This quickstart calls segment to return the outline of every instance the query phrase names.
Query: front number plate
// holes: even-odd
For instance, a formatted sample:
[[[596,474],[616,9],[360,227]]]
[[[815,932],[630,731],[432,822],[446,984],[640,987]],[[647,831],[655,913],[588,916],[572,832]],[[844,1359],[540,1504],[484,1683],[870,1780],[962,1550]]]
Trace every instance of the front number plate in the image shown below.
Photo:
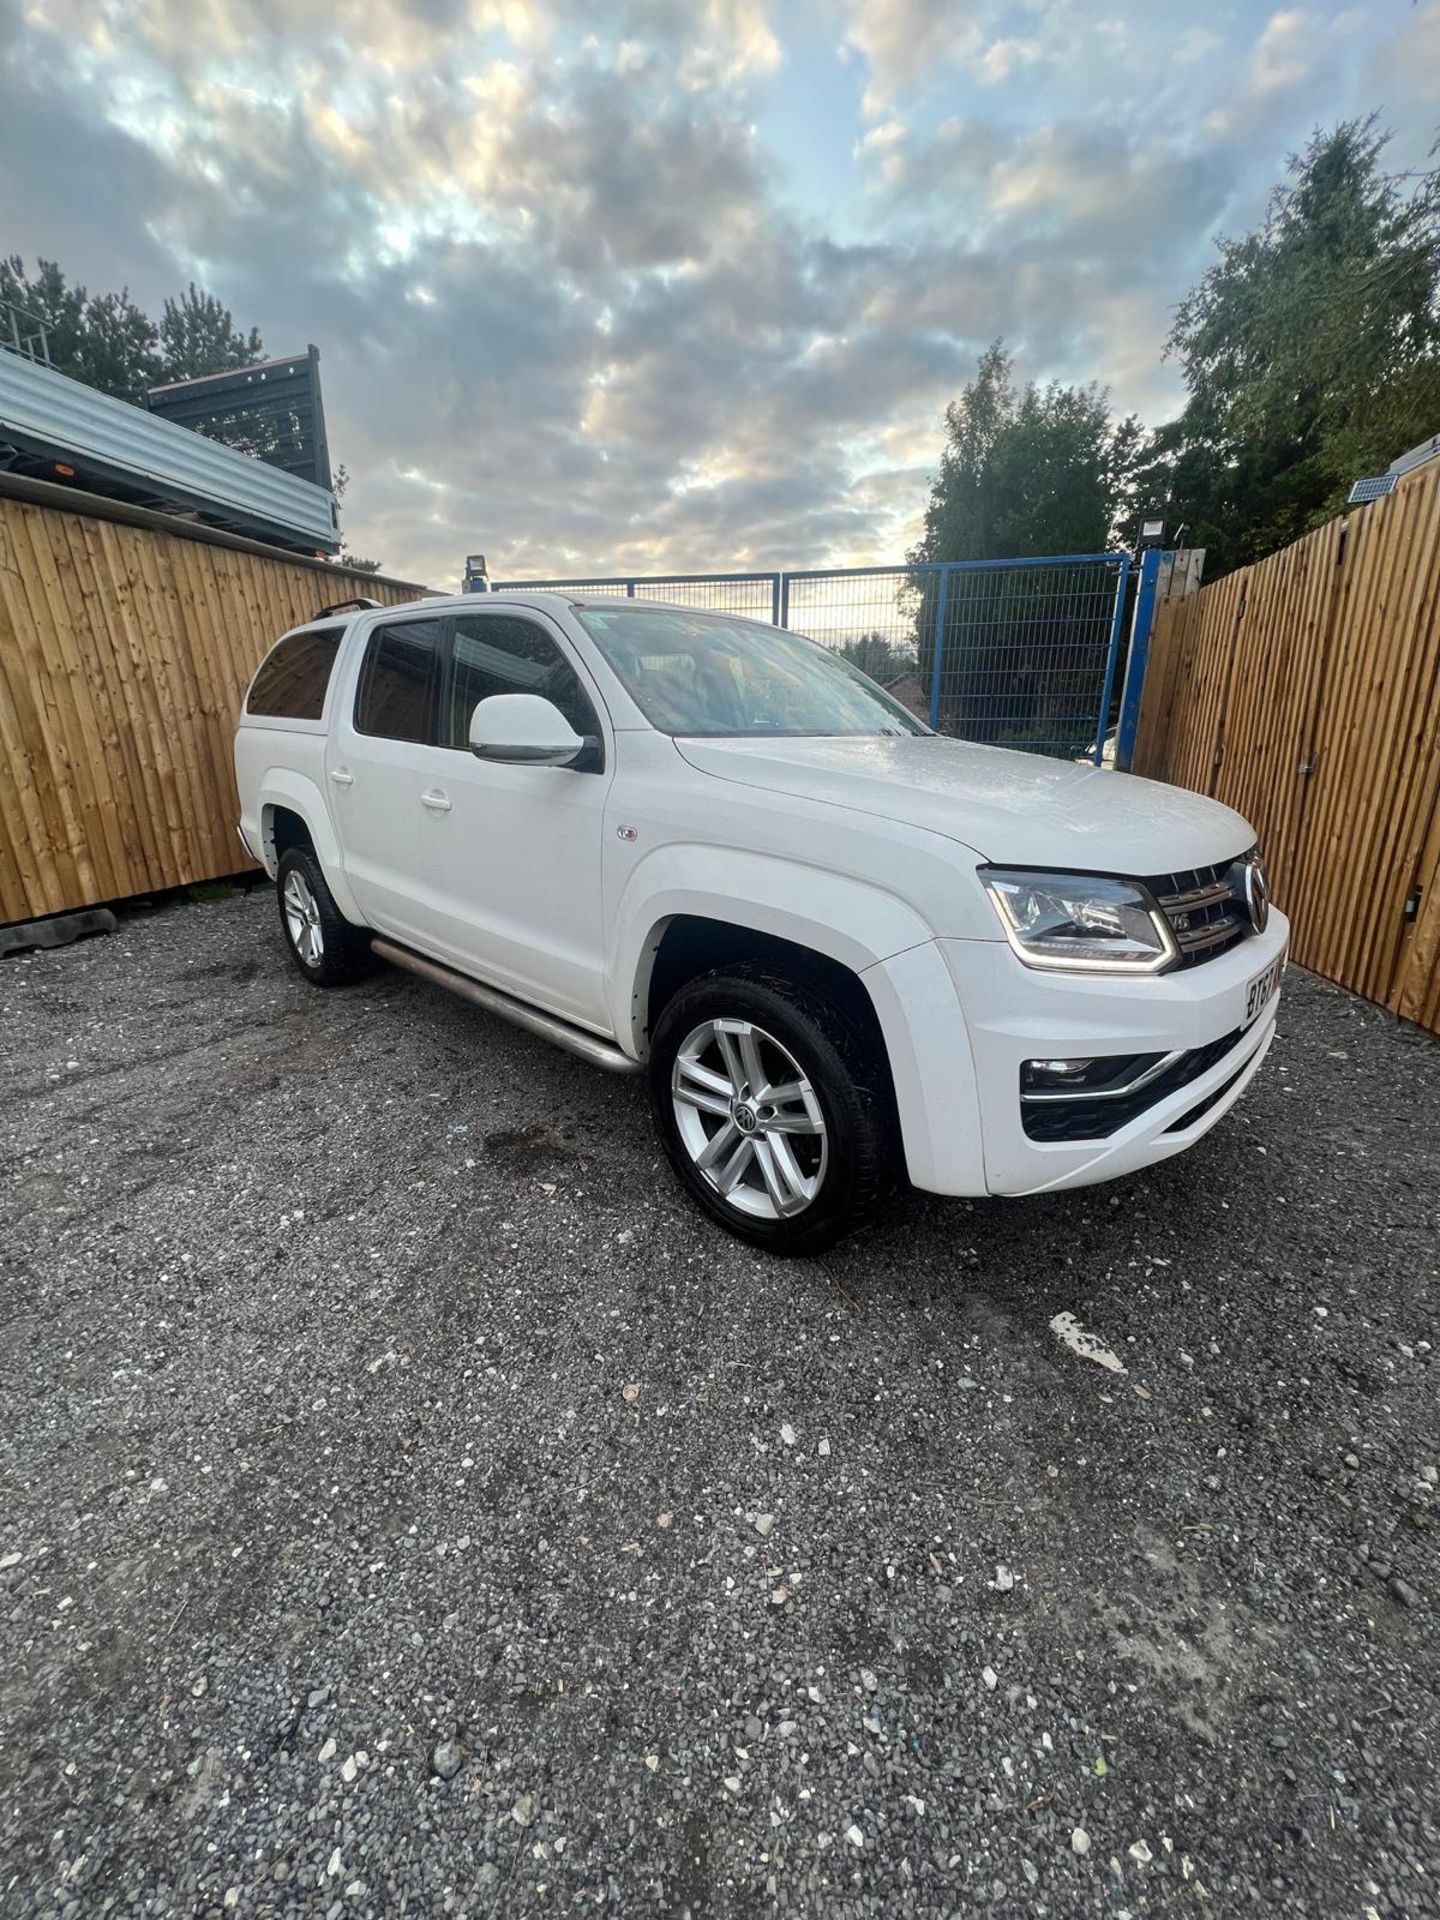
[[[1249,983],[1243,1024],[1246,1028],[1257,1018],[1279,986],[1285,967],[1287,955],[1282,950],[1266,968]]]

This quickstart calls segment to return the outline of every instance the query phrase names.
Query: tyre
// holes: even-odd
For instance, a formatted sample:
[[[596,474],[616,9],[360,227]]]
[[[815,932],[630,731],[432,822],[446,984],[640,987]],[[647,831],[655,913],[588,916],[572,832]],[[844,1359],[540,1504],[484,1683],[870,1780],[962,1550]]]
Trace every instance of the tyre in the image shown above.
[[[337,908],[316,857],[308,847],[290,847],[279,857],[276,886],[282,928],[289,953],[300,971],[313,985],[327,988],[345,985],[373,969],[369,934],[348,922]]]
[[[895,1179],[897,1133],[888,1076],[876,1037],[827,994],[823,982],[789,978],[757,966],[742,965],[699,977],[680,989],[662,1011],[653,1034],[648,1073],[652,1111],[663,1145],[681,1182],[705,1214],[742,1240],[780,1255],[811,1255],[828,1248],[875,1213]]]

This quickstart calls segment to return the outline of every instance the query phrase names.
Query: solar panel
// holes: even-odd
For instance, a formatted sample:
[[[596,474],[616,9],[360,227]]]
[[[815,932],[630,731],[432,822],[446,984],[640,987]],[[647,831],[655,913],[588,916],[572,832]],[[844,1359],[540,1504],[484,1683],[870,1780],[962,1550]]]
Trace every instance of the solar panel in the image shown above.
[[[1388,495],[1395,487],[1398,477],[1395,473],[1386,473],[1381,475],[1359,479],[1353,485],[1347,499],[1347,504],[1363,504]]]

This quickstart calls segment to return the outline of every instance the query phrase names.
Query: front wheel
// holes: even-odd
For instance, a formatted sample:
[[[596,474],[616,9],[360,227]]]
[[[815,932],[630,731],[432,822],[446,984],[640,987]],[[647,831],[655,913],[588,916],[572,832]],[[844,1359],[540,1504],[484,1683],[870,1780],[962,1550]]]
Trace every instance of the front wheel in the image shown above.
[[[864,1222],[877,1209],[893,1179],[895,1134],[886,1071],[874,1036],[816,982],[800,981],[744,966],[702,977],[684,986],[666,1006],[655,1026],[649,1068],[650,1099],[657,1128],[678,1177],[705,1213],[737,1237],[778,1254],[818,1254]]]

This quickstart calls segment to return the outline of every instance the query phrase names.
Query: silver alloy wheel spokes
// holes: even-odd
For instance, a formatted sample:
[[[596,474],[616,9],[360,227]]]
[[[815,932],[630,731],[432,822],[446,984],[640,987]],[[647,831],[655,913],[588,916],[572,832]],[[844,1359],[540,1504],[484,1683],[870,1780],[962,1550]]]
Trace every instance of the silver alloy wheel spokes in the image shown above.
[[[696,1168],[731,1207],[761,1219],[791,1218],[805,1210],[819,1194],[828,1164],[828,1139],[823,1112],[810,1082],[788,1050],[763,1029],[741,1018],[716,1018],[694,1028],[679,1048],[672,1069],[672,1100],[679,1135]]]
[[[311,967],[318,965],[323,956],[324,946],[318,903],[304,875],[293,869],[286,877],[283,893],[283,906],[287,929],[293,945],[302,962]]]

